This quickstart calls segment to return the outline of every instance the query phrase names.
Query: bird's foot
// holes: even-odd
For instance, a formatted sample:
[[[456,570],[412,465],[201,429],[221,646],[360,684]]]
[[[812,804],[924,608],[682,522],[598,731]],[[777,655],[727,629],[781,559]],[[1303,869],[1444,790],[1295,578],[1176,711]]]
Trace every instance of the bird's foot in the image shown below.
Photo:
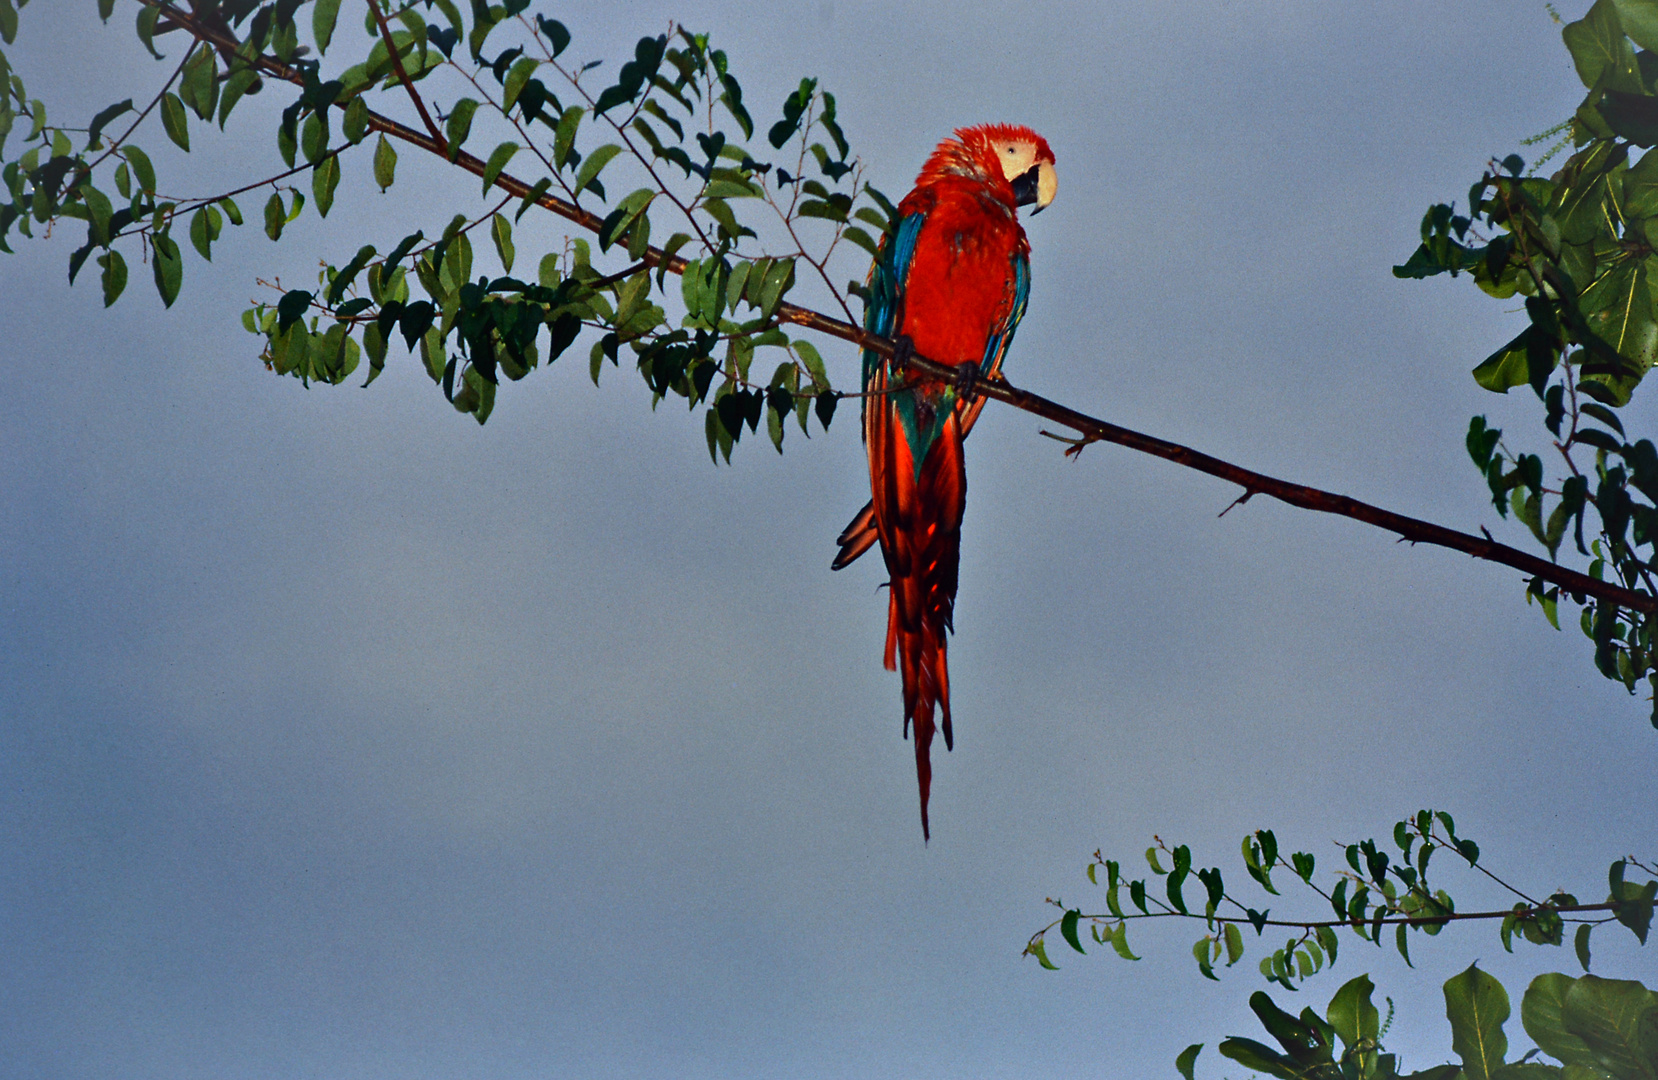
[[[899,335],[894,340],[894,349],[890,363],[891,371],[895,374],[903,374],[907,367],[910,359],[914,352],[913,340],[907,335]]]
[[[979,365],[971,360],[957,365],[952,383],[959,397],[963,399],[970,398],[974,393],[981,378]]]

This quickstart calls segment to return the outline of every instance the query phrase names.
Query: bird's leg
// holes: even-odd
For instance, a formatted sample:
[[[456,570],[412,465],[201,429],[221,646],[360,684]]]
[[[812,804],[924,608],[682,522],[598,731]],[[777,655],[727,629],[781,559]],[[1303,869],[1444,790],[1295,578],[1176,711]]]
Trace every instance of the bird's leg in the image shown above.
[[[980,368],[978,363],[971,361],[958,364],[955,369],[956,374],[952,382],[959,398],[966,401],[972,397],[980,378]]]

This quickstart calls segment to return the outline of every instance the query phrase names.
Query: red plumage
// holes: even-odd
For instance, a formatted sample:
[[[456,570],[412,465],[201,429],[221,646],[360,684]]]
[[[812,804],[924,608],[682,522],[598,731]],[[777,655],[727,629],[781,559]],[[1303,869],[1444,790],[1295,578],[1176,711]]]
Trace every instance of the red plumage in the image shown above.
[[[842,533],[839,569],[878,539],[889,574],[890,590],[885,666],[902,674],[906,736],[912,728],[924,835],[929,837],[930,753],[936,710],[947,747],[953,747],[946,637],[952,629],[967,482],[962,443],[985,400],[962,399],[951,384],[893,372],[888,361],[866,356],[865,391],[894,391],[865,398],[864,429],[873,501]],[[1054,161],[1046,142],[1022,126],[989,125],[959,130],[935,149],[899,209],[898,237],[906,237],[903,222],[910,222],[914,246],[896,253],[885,246],[872,277],[885,271],[890,276],[890,311],[879,298],[872,303],[871,328],[909,339],[916,353],[946,364],[975,364],[981,377],[995,377],[1023,305],[1029,247],[1017,217],[1018,198],[1001,156],[1014,143],[1032,146],[1036,163]]]

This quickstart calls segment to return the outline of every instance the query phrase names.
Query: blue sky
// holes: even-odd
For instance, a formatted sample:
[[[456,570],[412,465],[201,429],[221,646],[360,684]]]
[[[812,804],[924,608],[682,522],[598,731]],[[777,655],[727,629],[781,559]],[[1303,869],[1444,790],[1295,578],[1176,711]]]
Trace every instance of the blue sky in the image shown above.
[[[969,444],[970,488],[952,663],[957,749],[935,755],[931,845],[922,846],[896,677],[879,666],[886,611],[878,559],[830,575],[833,537],[867,495],[855,423],[710,467],[698,418],[663,407],[625,371],[595,390],[576,352],[510,389],[484,429],[451,411],[413,361],[396,356],[374,387],[307,388],[264,372],[237,318],[262,277],[307,282],[318,263],[479,208],[475,187],[405,153],[398,185],[382,197],[356,161],[326,222],[307,214],[274,246],[252,226],[222,239],[210,268],[187,253],[183,297],[164,312],[137,261],[128,295],[106,312],[93,280],[67,287],[63,236],[0,260],[8,398],[0,439],[0,1074],[36,1077],[1127,1077],[1166,1075],[1185,1044],[1257,1031],[1244,1002],[1261,981],[1242,965],[1216,986],[1196,976],[1187,931],[1137,930],[1141,963],[1071,955],[1054,974],[1017,955],[1055,897],[1097,908],[1081,870],[1096,847],[1131,860],[1158,834],[1228,867],[1243,833],[1264,826],[1321,859],[1426,804],[1448,811],[1518,881],[1597,894],[1611,858],[1651,852],[1658,746],[1644,704],[1593,673],[1586,641],[1523,606],[1519,574],[1258,499],[1218,519],[1235,488],[1113,447],[1064,461],[1033,418],[991,405]],[[1031,224],[1034,294],[1007,370],[1018,383],[1093,413],[1277,475],[1524,544],[1517,526],[1497,519],[1461,446],[1472,413],[1534,438],[1534,405],[1482,392],[1467,374],[1522,318],[1462,281],[1396,282],[1426,205],[1463,194],[1486,160],[1567,116],[1582,93],[1542,4],[1125,3],[1105,5],[633,4],[564,12],[579,54],[616,59],[675,17],[715,34],[763,118],[803,74],[821,75],[876,186],[901,194],[930,147],[954,126],[998,119],[1041,130],[1058,154],[1059,200]],[[90,2],[28,6],[12,63],[61,118],[150,93],[164,75],[131,40],[129,3],[105,29]],[[1564,952],[1502,954],[1494,928],[1463,927],[1416,951],[1419,970],[1351,943],[1313,1001],[1365,970],[1400,1004],[1392,1044],[1417,1068],[1449,1052],[1437,984],[1476,956],[1517,990],[1536,971],[1573,968]],[[207,189],[273,161],[270,94],[188,158],[156,152],[158,166]],[[1650,979],[1652,959],[1600,933],[1597,972]],[[563,243],[557,223],[524,220],[519,255]],[[840,381],[856,378],[850,349],[823,345]],[[1208,1050],[1198,1075],[1232,1075]]]

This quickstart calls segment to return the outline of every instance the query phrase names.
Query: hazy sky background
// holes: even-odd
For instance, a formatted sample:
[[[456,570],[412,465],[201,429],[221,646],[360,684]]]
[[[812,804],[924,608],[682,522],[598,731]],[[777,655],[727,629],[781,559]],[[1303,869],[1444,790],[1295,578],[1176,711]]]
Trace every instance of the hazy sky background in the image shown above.
[[[478,208],[476,187],[406,153],[391,196],[374,191],[363,152],[325,223],[308,212],[276,247],[252,223],[222,238],[211,268],[187,251],[183,297],[164,312],[136,255],[128,295],[104,312],[93,268],[70,290],[63,270],[77,230],[0,260],[6,400],[0,437],[0,1075],[38,1078],[1171,1077],[1174,1053],[1201,1039],[1200,1077],[1237,1076],[1211,1050],[1220,1035],[1260,1033],[1246,1006],[1257,956],[1208,984],[1189,959],[1194,928],[1136,927],[1140,964],[1071,954],[1054,974],[1017,955],[1053,897],[1101,908],[1081,869],[1098,846],[1132,864],[1156,832],[1235,876],[1238,837],[1264,825],[1323,862],[1424,804],[1451,811],[1491,861],[1531,887],[1600,896],[1610,859],[1652,852],[1658,744],[1642,703],[1593,672],[1587,642],[1522,605],[1520,574],[1259,499],[1218,519],[1236,489],[1128,451],[1098,446],[1069,463],[1031,417],[991,405],[973,438],[953,669],[957,750],[935,756],[932,845],[922,846],[897,678],[879,666],[886,610],[878,558],[831,575],[832,539],[868,493],[851,409],[824,438],[742,446],[731,469],[709,466],[700,424],[622,371],[593,389],[581,348],[505,393],[485,429],[458,415],[399,350],[375,387],[306,388],[264,372],[237,318],[261,275],[303,285],[317,264]],[[1035,290],[1007,371],[1021,386],[1244,464],[1525,546],[1519,526],[1498,520],[1461,445],[1471,413],[1537,439],[1536,403],[1482,392],[1467,371],[1521,324],[1465,281],[1396,282],[1427,205],[1464,194],[1487,158],[1570,115],[1582,92],[1542,3],[1119,2],[1106,5],[841,3],[536,5],[571,25],[574,55],[620,60],[638,37],[680,17],[727,48],[762,126],[801,74],[821,75],[875,184],[896,196],[950,127],[995,119],[1031,124],[1058,154],[1059,200],[1031,224]],[[109,100],[151,95],[167,71],[138,49],[126,0],[106,29],[89,0],[36,0],[8,56],[55,118],[81,124]],[[1568,951],[1502,953],[1494,926],[1466,926],[1417,946],[1418,971],[1347,938],[1337,968],[1294,1003],[1322,1005],[1344,979],[1368,970],[1400,1006],[1390,1044],[1419,1069],[1450,1052],[1437,984],[1476,955],[1517,993],[1539,970],[1576,970]],[[273,162],[273,93],[240,108],[225,139],[196,124],[184,185],[212,192]],[[1651,979],[1658,964],[1605,929],[1596,935],[1598,973]],[[563,230],[527,217],[517,247],[529,265]],[[355,1],[341,18],[336,65],[358,47]],[[839,380],[856,379],[850,349],[825,345]],[[1507,903],[1475,885],[1465,904]],[[1650,398],[1627,415],[1652,430]]]

